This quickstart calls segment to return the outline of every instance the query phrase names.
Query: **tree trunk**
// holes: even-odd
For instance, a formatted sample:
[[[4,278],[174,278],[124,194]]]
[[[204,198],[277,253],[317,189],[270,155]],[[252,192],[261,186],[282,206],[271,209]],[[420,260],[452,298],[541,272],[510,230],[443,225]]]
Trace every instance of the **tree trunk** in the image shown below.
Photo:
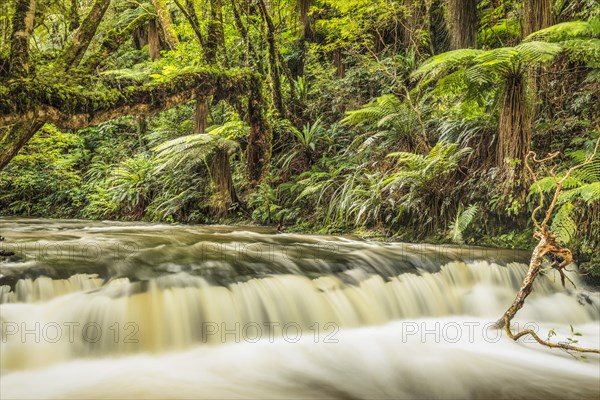
[[[345,75],[345,66],[343,60],[343,58],[342,49],[338,47],[333,52],[333,61],[334,65],[336,68],[336,76],[342,79]]]
[[[210,0],[210,17],[207,29],[207,40],[205,52],[207,63],[215,65],[219,62],[219,54],[223,55],[221,60],[226,66],[225,46],[222,11],[222,0]]]
[[[199,95],[209,96],[213,95],[220,99],[235,99],[240,93],[247,92],[249,101],[253,99],[256,106],[248,108],[252,115],[248,122],[258,128],[249,144],[253,154],[258,154],[257,161],[270,159],[271,145],[269,131],[259,127],[268,127],[261,114],[262,101],[259,75],[243,73],[232,76],[230,72],[203,71],[178,75],[167,82],[138,86],[133,90],[121,90],[117,103],[109,99],[115,98],[115,89],[110,89],[103,92],[82,93],[78,90],[65,91],[63,86],[56,92],[68,97],[68,103],[57,96],[40,96],[39,93],[50,93],[56,91],[56,86],[38,83],[33,86],[28,82],[16,82],[8,88],[7,97],[31,98],[29,102],[18,104],[0,102],[0,165],[4,166],[18,151],[44,122],[53,124],[62,129],[79,129],[124,116],[151,115],[194,100]],[[35,120],[36,126],[28,127]],[[261,172],[265,169],[259,166]],[[268,139],[264,141],[265,134]]]
[[[138,26],[133,32],[132,36],[134,48],[137,50],[141,50],[147,43],[148,45],[148,29],[147,24],[142,26]]]
[[[211,166],[212,180],[215,190],[214,198],[212,204],[213,213],[218,217],[226,216],[232,204],[239,202],[233,184],[229,154],[226,149],[217,148],[213,156]]]
[[[552,4],[551,0],[524,0],[524,10],[522,32],[523,30],[523,37],[527,37],[532,33],[550,26],[553,25]]]
[[[29,42],[31,34],[33,30],[37,0],[17,0],[15,7],[15,13],[13,17],[13,25],[11,39],[11,45],[9,71],[10,75],[14,77],[25,77],[29,72]]]
[[[250,92],[248,98],[248,116],[250,128],[250,133],[248,138],[246,168],[251,188],[255,186],[268,175],[272,148],[272,132],[270,127],[263,115],[263,101],[261,93],[261,84],[258,77],[252,77],[250,84]]]
[[[526,37],[532,33],[553,25],[552,5],[550,0],[524,0],[524,11],[522,29],[523,37]],[[541,88],[547,85],[547,80],[542,78],[543,67],[531,67],[528,72],[530,88],[536,104],[534,111],[537,114],[540,108],[537,104],[541,99],[537,96]]]
[[[312,36],[312,31],[311,20],[308,14],[311,6],[312,0],[298,0],[298,4],[300,19],[301,28],[302,30],[301,35],[302,41],[311,40]]]
[[[148,49],[150,58],[154,61],[160,58],[160,40],[157,27],[156,20],[149,20],[148,27]]]
[[[448,19],[450,35],[450,42],[452,50],[467,48],[477,48],[477,30],[478,26],[477,9],[478,0],[449,0],[448,5]]]
[[[194,5],[193,0],[185,0],[185,5],[181,4],[180,0],[174,0],[174,1],[190,24],[195,34],[199,44],[204,48],[206,44],[203,35],[202,35],[198,17]]]
[[[450,47],[449,40],[449,34],[445,20],[444,5],[444,0],[432,0],[429,12],[429,23],[431,38],[432,54],[439,54],[448,51]]]
[[[80,26],[80,20],[78,10],[79,6],[78,4],[78,0],[71,0],[71,1],[68,19],[69,17],[69,29],[70,31],[74,31],[76,29]]]
[[[152,0],[152,3],[157,13],[157,18],[161,26],[164,33],[164,37],[165,41],[171,50],[175,50],[177,46],[179,41],[176,33],[169,13],[168,8],[164,0]]]
[[[104,36],[102,42],[93,54],[86,58],[82,65],[85,70],[90,71],[96,68],[132,36],[135,48],[140,50],[147,41],[147,34],[143,27],[152,17],[147,14],[143,14],[137,18],[122,29],[114,28],[107,32]]]
[[[0,153],[0,172],[18,152],[27,142],[45,123],[35,120],[35,121],[19,123],[13,125],[0,128],[0,147],[2,150]]]
[[[194,133],[205,133],[208,126],[208,116],[209,112],[207,98],[204,96],[198,96],[196,100],[195,119]]]
[[[269,49],[269,66],[272,88],[273,103],[281,118],[285,118],[285,109],[283,105],[279,66],[278,61],[278,50],[276,44],[276,34],[274,25],[269,12],[263,0],[259,0],[260,10],[267,27],[267,38]]]
[[[82,59],[93,38],[100,23],[109,5],[111,0],[96,0],[91,10],[85,18],[78,29],[69,45],[68,45],[63,54],[64,69],[67,71],[71,68],[77,66]]]
[[[265,69],[261,58],[257,54],[253,44],[249,39],[248,29],[247,28],[242,21],[240,13],[236,5],[236,0],[231,0],[231,5],[234,17],[234,21],[236,26],[246,45],[245,55],[244,60],[244,67],[247,68],[249,64],[250,56],[252,55],[257,69],[261,74]]]
[[[294,73],[294,77],[296,78],[304,75],[304,67],[306,55],[306,42],[312,40],[313,32],[311,20],[308,14],[311,6],[312,0],[298,0],[300,31],[299,43],[300,51],[300,56],[292,69]]]
[[[525,78],[523,73],[517,72],[507,77],[506,85],[502,99],[500,115],[497,154],[498,165],[510,174],[507,177],[511,187],[521,189],[523,196],[526,185],[524,161],[526,156],[529,152],[531,139],[531,117],[526,96]]]

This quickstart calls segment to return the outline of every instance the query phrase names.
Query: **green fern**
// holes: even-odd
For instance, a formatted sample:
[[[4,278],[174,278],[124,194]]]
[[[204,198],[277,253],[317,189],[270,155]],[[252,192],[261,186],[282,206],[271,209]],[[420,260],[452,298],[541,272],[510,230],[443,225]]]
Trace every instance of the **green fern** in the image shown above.
[[[570,242],[575,235],[578,226],[572,216],[575,207],[573,203],[564,203],[554,215],[551,226],[551,230],[556,234],[558,241],[566,245]]]
[[[463,234],[472,221],[475,216],[479,210],[478,205],[472,204],[467,208],[463,210],[462,205],[460,205],[456,216],[454,220],[450,225],[450,230],[448,236],[453,242],[458,243],[464,243]]]

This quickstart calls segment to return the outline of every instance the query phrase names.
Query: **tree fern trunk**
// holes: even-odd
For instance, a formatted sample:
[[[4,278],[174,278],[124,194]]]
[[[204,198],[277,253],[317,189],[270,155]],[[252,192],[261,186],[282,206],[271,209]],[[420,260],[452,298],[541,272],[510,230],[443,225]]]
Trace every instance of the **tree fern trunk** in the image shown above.
[[[226,216],[232,204],[238,201],[233,182],[231,172],[231,167],[228,153],[226,149],[217,148],[213,156],[211,170],[213,183],[215,190],[212,207],[214,214],[218,217]]]
[[[473,48],[477,48],[477,29],[478,25],[477,10],[477,0],[449,0],[448,5],[448,22],[449,26],[451,47],[452,49]]]
[[[198,96],[196,100],[195,118],[195,122],[194,133],[205,133],[208,126],[208,116],[209,112],[207,98],[204,96]]]
[[[532,33],[550,26],[553,25],[552,4],[551,0],[524,0],[524,10],[522,31],[524,38]]]
[[[160,58],[160,42],[158,30],[156,20],[152,19],[148,25],[148,39],[147,37],[149,55],[152,61],[156,60]]]
[[[524,160],[530,149],[531,135],[531,117],[526,95],[526,91],[525,78],[523,72],[515,72],[507,77],[506,84],[503,95],[501,104],[499,128],[498,143],[498,165],[508,174],[507,178],[511,183],[512,187],[524,190],[525,186]]]

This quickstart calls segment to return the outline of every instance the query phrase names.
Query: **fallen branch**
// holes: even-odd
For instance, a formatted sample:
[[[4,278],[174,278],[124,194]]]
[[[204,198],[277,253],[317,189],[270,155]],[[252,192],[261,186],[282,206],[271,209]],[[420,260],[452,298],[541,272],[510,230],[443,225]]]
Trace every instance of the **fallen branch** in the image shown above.
[[[563,288],[566,280],[572,282],[564,273],[565,267],[571,264],[573,260],[572,251],[558,243],[556,235],[547,227],[556,206],[565,181],[570,177],[573,172],[592,162],[598,151],[600,144],[600,137],[599,137],[592,153],[581,163],[569,169],[562,178],[558,178],[555,170],[556,166],[552,167],[548,172],[555,181],[556,185],[554,194],[541,223],[537,220],[536,215],[544,206],[544,196],[540,191],[540,203],[532,213],[532,221],[536,229],[533,237],[539,241],[534,249],[531,257],[528,271],[523,281],[520,289],[511,305],[496,323],[497,328],[504,328],[510,338],[516,341],[523,336],[530,335],[539,343],[551,348],[559,348],[574,351],[599,353],[599,350],[584,348],[563,343],[554,343],[541,339],[534,331],[526,330],[513,334],[510,327],[510,323],[517,313],[523,306],[527,297],[532,291],[534,282],[541,270],[544,257],[551,255],[553,259],[551,267],[559,272]],[[539,179],[529,164],[530,159],[542,165],[546,162],[555,158],[560,153],[554,153],[543,159],[538,160],[534,152],[529,152],[525,160],[525,166],[537,183]]]
[[[547,340],[541,338],[532,330],[528,329],[518,332],[517,334],[513,334],[510,328],[510,321],[506,319],[504,328],[508,336],[515,341],[526,335],[530,335],[540,344],[546,346],[550,348],[557,348],[574,351],[582,352],[595,353],[600,354],[600,350],[597,349],[585,348],[580,347],[571,345],[567,343],[553,343]]]

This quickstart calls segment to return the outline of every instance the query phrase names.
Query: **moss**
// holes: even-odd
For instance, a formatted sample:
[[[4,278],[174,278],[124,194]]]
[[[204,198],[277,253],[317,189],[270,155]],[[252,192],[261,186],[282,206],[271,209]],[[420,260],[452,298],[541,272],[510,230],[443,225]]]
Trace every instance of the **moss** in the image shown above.
[[[207,68],[195,72],[178,75],[167,81],[152,83],[142,86],[130,86],[120,90],[101,85],[99,89],[89,92],[81,86],[74,84],[69,85],[64,83],[46,84],[38,80],[27,79],[12,81],[4,86],[0,85],[0,114],[11,115],[21,115],[35,110],[40,106],[49,106],[54,107],[67,116],[81,114],[92,114],[139,104],[147,104],[154,108],[160,109],[165,103],[169,97],[190,90],[201,92],[212,93],[218,91],[221,98],[228,98],[245,93],[248,86],[248,81],[251,76],[248,71],[238,70],[219,72],[213,69]]]

